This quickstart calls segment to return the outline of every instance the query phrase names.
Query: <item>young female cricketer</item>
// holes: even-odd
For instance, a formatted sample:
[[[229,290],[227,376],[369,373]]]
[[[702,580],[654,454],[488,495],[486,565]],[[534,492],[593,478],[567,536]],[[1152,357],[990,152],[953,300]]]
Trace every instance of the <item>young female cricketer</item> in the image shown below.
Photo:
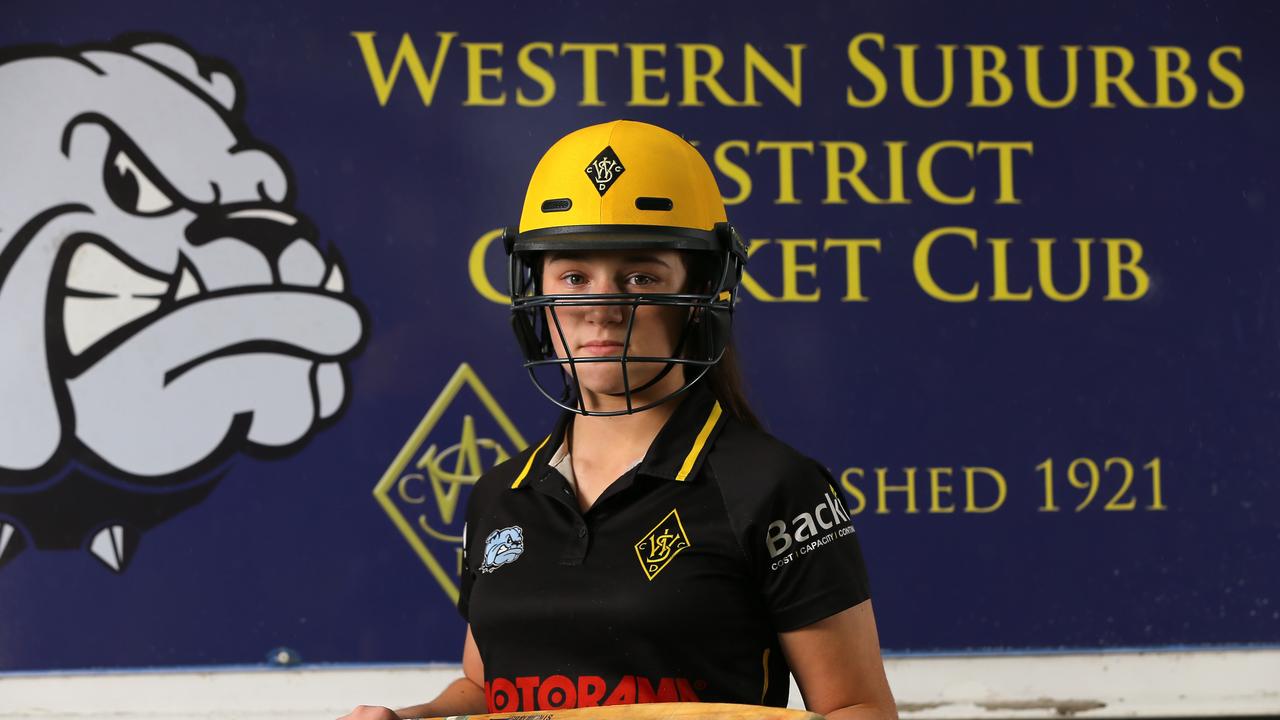
[[[508,230],[513,322],[527,371],[540,391],[564,410],[547,437],[479,478],[468,504],[459,608],[467,622],[462,675],[431,702],[398,711],[364,705],[346,717],[360,719],[531,711],[643,702],[722,702],[785,706],[793,673],[808,709],[831,718],[896,718],[896,707],[885,676],[863,561],[856,533],[827,469],[763,431],[743,396],[729,331],[746,251],[727,217],[713,174],[698,152],[680,137],[651,124],[621,120],[580,129],[559,140],[544,156],[533,173],[518,229]]]

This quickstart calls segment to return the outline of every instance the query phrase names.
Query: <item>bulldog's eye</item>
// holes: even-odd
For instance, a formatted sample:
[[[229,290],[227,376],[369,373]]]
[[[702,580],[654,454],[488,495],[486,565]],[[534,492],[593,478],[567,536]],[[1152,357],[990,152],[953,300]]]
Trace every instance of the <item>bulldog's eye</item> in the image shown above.
[[[122,209],[133,214],[146,215],[155,215],[164,213],[176,207],[174,202],[151,181],[124,150],[116,150],[104,170],[104,184],[109,196]]]

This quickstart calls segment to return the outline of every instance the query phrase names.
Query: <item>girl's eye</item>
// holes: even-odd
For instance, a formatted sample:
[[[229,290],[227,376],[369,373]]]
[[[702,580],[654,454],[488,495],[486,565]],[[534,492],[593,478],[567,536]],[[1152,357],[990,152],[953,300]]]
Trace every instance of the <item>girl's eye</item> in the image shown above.
[[[572,286],[576,286],[587,282],[584,275],[577,273],[568,273],[562,276],[562,281],[566,284]]]
[[[629,277],[628,279],[631,284],[643,286],[652,284],[656,282],[656,280],[650,276],[638,274]]]

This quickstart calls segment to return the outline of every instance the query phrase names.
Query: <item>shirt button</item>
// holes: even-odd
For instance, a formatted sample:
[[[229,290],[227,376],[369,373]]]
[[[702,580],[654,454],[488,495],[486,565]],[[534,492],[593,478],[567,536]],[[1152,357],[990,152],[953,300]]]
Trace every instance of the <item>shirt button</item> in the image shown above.
[[[580,526],[578,529],[578,537],[582,538],[587,535],[587,528],[584,526]]]
[[[571,490],[567,487],[563,487],[562,490],[563,494],[567,496],[572,494]]]

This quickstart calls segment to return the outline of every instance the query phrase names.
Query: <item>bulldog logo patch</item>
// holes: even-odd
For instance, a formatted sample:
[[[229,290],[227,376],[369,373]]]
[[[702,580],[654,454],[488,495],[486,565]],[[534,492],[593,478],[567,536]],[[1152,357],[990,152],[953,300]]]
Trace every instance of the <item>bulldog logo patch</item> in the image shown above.
[[[606,146],[592,161],[585,169],[586,174],[593,182],[599,195],[603,196],[625,169],[611,147]]]
[[[512,526],[493,531],[486,537],[483,562],[479,569],[483,573],[490,573],[502,566],[513,562],[520,557],[524,549],[523,530],[518,526]]]

